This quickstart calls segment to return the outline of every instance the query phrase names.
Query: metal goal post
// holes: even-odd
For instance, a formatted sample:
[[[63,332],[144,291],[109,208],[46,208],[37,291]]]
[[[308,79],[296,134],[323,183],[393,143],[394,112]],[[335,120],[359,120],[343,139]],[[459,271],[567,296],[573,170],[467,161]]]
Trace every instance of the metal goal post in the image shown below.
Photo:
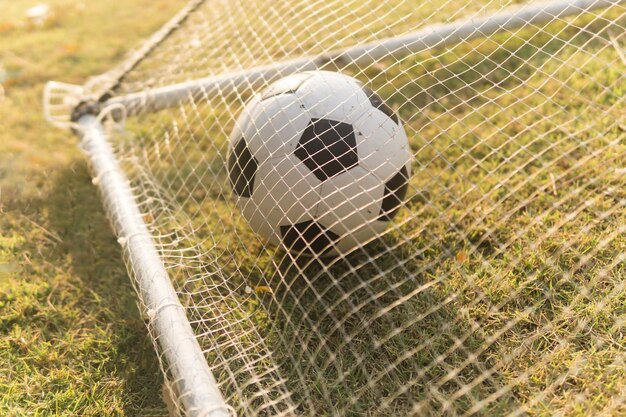
[[[137,189],[127,177],[111,144],[110,132],[124,127],[127,118],[192,104],[196,101],[237,95],[263,86],[276,79],[299,71],[317,69],[330,65],[341,67],[354,66],[365,68],[387,59],[400,60],[407,56],[439,48],[445,48],[502,33],[512,33],[523,27],[539,27],[550,22],[622,5],[625,0],[562,0],[543,3],[528,3],[495,10],[490,14],[483,11],[468,18],[448,19],[442,23],[424,26],[422,21],[407,22],[410,29],[396,35],[388,31],[372,40],[337,49],[323,49],[312,55],[308,54],[286,59],[282,58],[272,63],[154,87],[148,85],[139,91],[117,88],[133,70],[168,38],[175,35],[205,2],[193,1],[178,15],[117,69],[83,87],[51,82],[46,87],[44,101],[45,113],[49,122],[59,127],[72,129],[80,138],[82,147],[92,167],[94,182],[99,188],[104,205],[123,249],[139,296],[149,318],[149,327],[166,368],[167,378],[174,387],[177,404],[186,415],[197,417],[219,417],[233,415],[242,407],[229,403],[234,397],[222,393],[221,377],[213,374],[214,363],[207,363],[207,349],[198,343],[198,335],[190,323],[194,318],[189,317],[171,281],[163,259],[164,249],[157,245],[146,222],[145,208],[138,202]],[[259,398],[264,398],[266,407],[258,406],[257,415],[279,414],[286,409],[291,412],[298,407],[289,405],[282,409],[272,404],[282,401],[280,395],[265,398],[263,393],[258,393]],[[202,23],[191,22],[195,31]],[[211,360],[220,360],[218,354]]]

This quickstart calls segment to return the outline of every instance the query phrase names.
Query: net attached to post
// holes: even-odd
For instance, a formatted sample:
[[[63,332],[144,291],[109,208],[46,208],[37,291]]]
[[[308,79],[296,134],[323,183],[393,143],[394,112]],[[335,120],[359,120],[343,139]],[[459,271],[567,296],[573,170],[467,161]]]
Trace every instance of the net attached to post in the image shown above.
[[[626,7],[622,1],[559,2],[562,13],[547,8],[542,18],[521,22],[515,13],[493,26],[471,23],[529,6],[515,0],[379,1],[375,0],[220,1],[195,2],[186,15],[133,65],[98,79],[90,88],[113,81],[108,104],[135,95],[124,130],[111,129],[111,141],[160,254],[224,398],[239,416],[612,415],[626,414],[624,361],[626,216]],[[257,70],[304,58],[305,67],[347,73],[377,93],[398,115],[410,145],[412,172],[402,206],[385,230],[348,254],[332,258],[294,256],[281,245],[270,245],[251,230],[234,201],[227,165],[228,140],[246,103],[278,77],[277,72]],[[431,43],[394,50],[367,49],[348,59],[333,52],[407,37],[418,32]],[[165,106],[156,105],[154,92],[206,78],[223,81],[185,91]],[[464,25],[470,32],[437,32]],[[186,393],[172,392],[176,403]],[[165,359],[162,371],[171,376]]]

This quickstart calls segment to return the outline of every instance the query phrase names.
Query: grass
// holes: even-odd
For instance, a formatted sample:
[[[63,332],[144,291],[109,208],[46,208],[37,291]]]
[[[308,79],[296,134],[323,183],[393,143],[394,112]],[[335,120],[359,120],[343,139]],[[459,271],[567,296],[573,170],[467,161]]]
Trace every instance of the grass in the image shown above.
[[[279,249],[266,247],[236,213],[227,184],[224,162],[228,133],[245,97],[236,96],[129,120],[129,135],[115,138],[120,159],[151,215],[145,217],[167,254],[164,258],[228,400],[241,414],[295,409],[306,415],[378,416],[393,415],[506,415],[514,411],[540,416],[618,415],[625,412],[624,327],[626,323],[624,175],[626,132],[623,114],[625,65],[608,39],[610,31],[625,29],[623,9],[617,8],[605,16],[577,18],[574,28],[558,23],[542,31],[534,28],[388,62],[366,69],[342,68],[370,84],[396,108],[404,122],[415,158],[408,202],[382,240],[328,265],[290,257]],[[0,244],[1,314],[0,414],[120,415],[165,414],[155,382],[162,379],[119,254],[73,136],[44,126],[39,105],[42,82],[51,79],[81,83],[85,77],[109,69],[135,39],[148,34],[177,7],[169,2],[130,1],[122,10],[103,3],[80,9],[80,3],[58,1],[52,3],[57,16],[42,28],[15,26],[26,5],[11,5],[0,24],[3,31],[0,59],[10,75],[0,128],[2,229]],[[261,46],[270,42],[277,57],[300,42],[242,33],[240,40],[229,37],[243,28],[269,30],[261,23],[275,19],[270,8],[230,14],[227,1],[222,9],[206,8],[197,18],[224,25],[225,31],[212,31],[205,43],[218,45],[185,62],[186,33],[182,30],[128,78],[121,90],[133,90],[149,83],[202,75],[232,64],[242,39],[251,43],[244,64],[253,65],[268,58]],[[333,16],[327,17],[328,33],[350,34],[366,25],[345,25]],[[428,2],[415,13],[425,19],[437,13]],[[442,19],[462,14],[464,2],[457,2]],[[328,35],[326,47],[337,40]]]
[[[43,120],[41,101],[43,83],[53,79],[81,84],[89,76],[108,70],[122,58],[128,49],[155,30],[178,9],[183,2],[130,0],[120,7],[110,2],[86,2],[63,0],[49,0],[53,15],[41,27],[28,23],[24,12],[39,1],[3,2],[0,20],[0,79],[7,97],[0,103],[0,287],[0,414],[4,416],[47,415],[113,416],[166,415],[158,384],[161,379],[157,360],[135,303],[136,299],[96,191],[91,184],[84,159],[76,147],[76,139],[71,133],[54,129]]]
[[[191,315],[208,356],[231,404],[243,414],[295,409],[305,415],[377,416],[396,415],[507,415],[515,411],[538,416],[618,415],[625,412],[624,337],[626,290],[624,283],[624,158],[626,147],[624,116],[624,63],[609,39],[610,32],[623,33],[625,24],[623,8],[576,19],[570,27],[560,21],[545,28],[530,28],[362,68],[340,68],[371,84],[397,110],[404,122],[415,157],[408,202],[383,240],[329,264],[295,259],[257,239],[233,206],[223,161],[233,121],[246,97],[233,95],[131,120],[130,134],[116,138],[121,159],[151,213],[151,227],[169,253],[165,258]],[[163,64],[187,35],[181,31],[154,58],[145,62],[121,89],[135,89],[146,79],[182,79],[234,62],[245,66],[263,63],[266,43],[277,56],[287,52],[260,35],[245,52],[234,42],[212,52],[226,55],[222,60],[197,63],[194,51],[180,53],[180,73]],[[222,21],[219,14],[198,16],[221,27],[208,36],[218,44],[232,31],[254,26]],[[352,31],[351,22],[329,19],[325,48]],[[237,22],[262,18],[265,11],[236,14]],[[305,32],[290,39],[296,44],[318,40]]]

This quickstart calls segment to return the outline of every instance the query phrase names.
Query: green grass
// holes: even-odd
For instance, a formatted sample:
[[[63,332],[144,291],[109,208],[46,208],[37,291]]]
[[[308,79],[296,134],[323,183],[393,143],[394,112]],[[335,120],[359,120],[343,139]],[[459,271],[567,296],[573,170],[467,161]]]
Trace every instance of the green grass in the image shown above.
[[[482,400],[481,415],[505,415],[523,406],[528,415],[623,415],[626,296],[624,258],[626,124],[623,111],[625,66],[607,40],[609,32],[625,28],[622,8],[603,18],[577,18],[578,29],[558,23],[541,32],[535,28],[376,65],[365,72],[343,68],[371,85],[397,109],[406,126],[415,160],[408,202],[383,240],[329,265],[290,259],[279,249],[265,247],[236,212],[228,187],[224,163],[228,133],[245,97],[234,97],[129,120],[131,135],[114,138],[126,170],[153,214],[145,218],[168,250],[165,259],[197,330],[206,336],[199,338],[231,404],[249,411],[275,400],[274,409],[285,409],[281,389],[286,388],[298,409],[327,416],[337,409],[345,416],[405,415],[417,401],[420,415],[453,415],[471,411]],[[149,34],[179,5],[163,1],[128,1],[123,8],[97,3],[81,9],[78,2],[54,1],[56,15],[44,28],[14,27],[27,4],[11,4],[0,20],[0,61],[8,71],[7,98],[0,108],[0,190],[1,194],[0,287],[0,415],[117,415],[165,414],[157,382],[162,379],[119,253],[73,135],[51,129],[41,120],[40,96],[43,81],[51,79],[82,83],[86,77],[109,69],[138,38]],[[231,38],[241,28],[270,30],[259,23],[275,19],[270,8],[232,15],[227,8],[197,15],[232,31],[213,31],[205,41],[219,46],[196,55],[211,58],[198,68],[194,59],[176,63],[180,72],[171,71],[170,54],[187,40],[182,30],[131,75],[121,90],[134,90],[152,78],[162,83],[190,76],[205,76],[236,61],[233,54],[244,40],[253,42],[246,65],[268,58],[260,47],[271,35]],[[346,36],[365,27],[326,17],[327,30]],[[278,58],[300,42],[288,37],[273,54]],[[430,20],[434,3],[425,3],[417,13]],[[607,29],[608,19],[620,16],[619,25]],[[307,28],[312,14],[296,24]],[[309,43],[317,38],[297,31]]]
[[[231,96],[129,121],[131,134],[115,138],[127,172],[152,206],[151,228],[168,248],[167,262],[199,331],[212,336],[200,338],[231,403],[243,411],[264,407],[287,409],[289,401],[274,403],[286,388],[299,411],[323,415],[370,416],[405,415],[418,402],[417,415],[504,415],[520,409],[531,415],[591,416],[624,414],[624,337],[626,290],[624,283],[624,207],[626,136],[624,113],[624,63],[608,40],[610,31],[621,32],[626,24],[622,8],[601,16],[577,18],[571,27],[560,21],[542,30],[532,28],[377,64],[365,70],[349,67],[341,69],[370,84],[396,108],[404,121],[415,158],[407,208],[402,210],[382,243],[377,242],[329,265],[292,259],[256,238],[242,217],[235,214],[227,180],[224,157],[233,120],[246,97]],[[179,79],[211,71],[212,61],[198,68],[183,62],[177,74],[161,63],[185,36],[181,31],[159,55],[146,61],[122,88],[133,89],[143,80],[164,75]],[[236,42],[219,63],[238,60],[254,66],[263,43],[257,48],[239,52]],[[212,35],[218,38],[241,26],[228,22]],[[340,20],[331,22],[329,32],[349,33]],[[253,11],[239,20],[258,18]],[[301,32],[304,42],[317,40]],[[250,294],[245,287],[261,289]]]
[[[25,10],[40,1],[3,1],[0,8],[0,67],[5,70],[2,82],[7,96],[0,107],[0,416],[42,415],[127,416],[167,414],[160,396],[160,373],[156,356],[135,302],[135,296],[95,188],[91,184],[84,159],[76,147],[77,140],[71,133],[54,129],[43,120],[41,97],[44,82],[52,79],[81,84],[90,76],[106,71],[122,59],[127,50],[155,30],[181,6],[182,1],[129,0],[121,7],[111,2],[91,2],[51,0],[52,17],[40,28],[26,23]]]

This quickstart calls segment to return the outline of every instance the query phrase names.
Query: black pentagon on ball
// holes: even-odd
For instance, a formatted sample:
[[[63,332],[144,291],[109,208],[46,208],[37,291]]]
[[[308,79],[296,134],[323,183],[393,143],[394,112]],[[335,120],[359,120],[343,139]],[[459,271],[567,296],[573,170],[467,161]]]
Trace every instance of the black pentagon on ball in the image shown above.
[[[332,249],[332,243],[339,241],[339,236],[333,232],[324,228],[318,223],[314,221],[307,221],[291,225],[279,226],[283,243],[288,250],[300,253],[321,255]]]
[[[311,77],[311,74],[305,73],[290,76],[288,82],[276,83],[271,85],[261,93],[261,100],[265,100],[275,96],[287,94],[292,94],[296,92],[299,88],[307,79]]]
[[[249,197],[252,195],[255,175],[257,171],[258,163],[249,150],[244,138],[241,138],[232,149],[228,161],[229,179],[235,194],[241,197]]]
[[[406,166],[403,166],[400,171],[385,183],[385,190],[380,212],[379,215],[379,220],[386,221],[390,221],[395,216],[401,205],[406,195],[408,188],[408,172]]]
[[[309,168],[318,179],[322,181],[346,171],[358,165],[358,158],[355,135],[352,125],[343,122],[326,119],[312,119],[300,138],[294,154]]]
[[[368,87],[364,86],[362,88],[369,100],[373,107],[377,108],[393,120],[396,124],[400,123],[398,117],[392,109],[384,102],[380,96]]]

